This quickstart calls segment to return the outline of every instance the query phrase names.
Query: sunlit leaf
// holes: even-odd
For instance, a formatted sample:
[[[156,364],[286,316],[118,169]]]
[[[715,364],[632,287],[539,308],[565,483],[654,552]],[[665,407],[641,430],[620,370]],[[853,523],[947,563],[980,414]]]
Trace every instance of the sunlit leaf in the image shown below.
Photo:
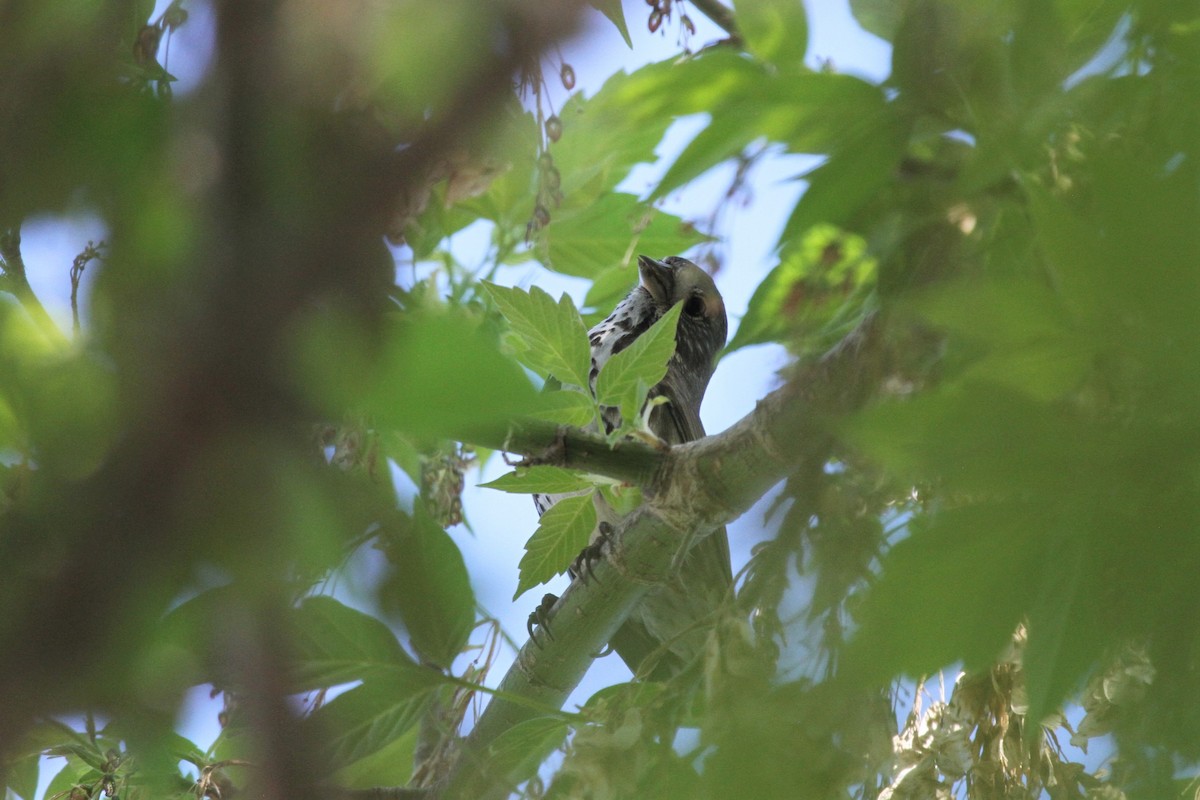
[[[848,316],[852,325],[859,317],[852,313],[876,282],[877,261],[868,254],[866,243],[862,238],[842,231],[833,226],[820,224],[813,227],[796,243],[786,251],[780,262],[759,285],[727,350],[732,351],[745,346],[787,338],[794,341],[803,336],[818,333],[823,327]],[[823,339],[815,349],[833,344]],[[837,335],[846,333],[838,328]]]
[[[525,546],[526,551],[520,562],[520,573],[514,600],[528,590],[564,572],[573,560],[588,543],[596,524],[596,511],[591,493],[583,495],[563,498],[541,516],[538,528]]]

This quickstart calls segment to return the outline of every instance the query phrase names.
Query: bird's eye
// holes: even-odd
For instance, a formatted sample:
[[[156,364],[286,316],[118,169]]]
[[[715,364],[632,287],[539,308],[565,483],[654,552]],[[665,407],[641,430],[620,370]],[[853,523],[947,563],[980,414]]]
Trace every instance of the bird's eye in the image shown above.
[[[705,304],[703,298],[697,295],[693,295],[686,301],[683,309],[686,314],[692,317],[698,317],[703,315],[705,311]]]

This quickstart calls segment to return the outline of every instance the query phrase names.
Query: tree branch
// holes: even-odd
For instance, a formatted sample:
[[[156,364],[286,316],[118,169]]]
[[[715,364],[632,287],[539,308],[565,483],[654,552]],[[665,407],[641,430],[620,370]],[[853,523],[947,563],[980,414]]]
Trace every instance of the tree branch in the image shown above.
[[[822,359],[799,370],[787,383],[760,402],[754,411],[723,433],[670,449],[657,460],[657,469],[644,485],[648,499],[614,534],[609,556],[594,566],[594,580],[572,582],[551,611],[554,638],[526,644],[499,687],[499,694],[516,694],[559,709],[600,651],[651,587],[668,581],[680,560],[678,550],[684,540],[694,544],[744,513],[776,482],[799,471],[820,469],[827,459],[831,440],[825,424],[830,417],[856,409],[867,399],[882,378],[886,361],[876,318],[871,318]],[[500,797],[526,776],[504,774],[493,765],[489,750],[506,730],[538,715],[527,706],[495,696],[467,738],[441,796],[452,798]],[[571,466],[601,472],[614,463],[597,452],[576,450]],[[645,467],[655,460],[635,449],[629,463],[645,458]]]
[[[725,31],[732,37],[740,39],[740,34],[732,10],[717,0],[689,0],[692,6]]]
[[[4,282],[0,284],[0,288],[13,294],[34,320],[45,332],[62,335],[57,326],[30,286],[20,248],[21,242],[20,227],[17,225],[0,231],[0,269],[3,273]]]

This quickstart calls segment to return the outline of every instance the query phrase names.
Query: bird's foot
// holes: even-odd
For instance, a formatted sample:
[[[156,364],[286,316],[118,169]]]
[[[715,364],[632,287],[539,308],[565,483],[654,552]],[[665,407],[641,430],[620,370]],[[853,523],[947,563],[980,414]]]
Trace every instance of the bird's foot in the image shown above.
[[[546,593],[537,607],[529,615],[527,621],[527,631],[531,641],[540,649],[542,645],[536,634],[536,630],[542,631],[548,639],[553,640],[554,638],[549,626],[550,613],[559,598],[552,593]]]
[[[613,528],[609,522],[601,521],[598,526],[598,535],[595,541],[583,548],[567,571],[573,579],[578,578],[586,582],[590,578],[594,578],[594,564],[602,559],[604,555],[604,547],[611,539]]]

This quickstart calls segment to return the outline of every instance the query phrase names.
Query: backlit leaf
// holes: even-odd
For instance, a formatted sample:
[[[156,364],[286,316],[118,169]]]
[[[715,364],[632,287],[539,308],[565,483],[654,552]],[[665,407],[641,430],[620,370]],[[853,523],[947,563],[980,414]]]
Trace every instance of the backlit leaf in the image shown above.
[[[564,572],[581,550],[588,544],[597,519],[592,494],[562,498],[541,516],[539,526],[525,546],[526,551],[520,562],[520,575],[514,600],[530,588],[543,583]]]
[[[741,0],[735,3],[735,14],[737,25],[750,52],[758,58],[783,68],[801,69],[808,42],[807,20],[803,3],[799,0]]]
[[[587,386],[590,367],[590,349],[582,320],[570,297],[564,293],[557,303],[543,290],[535,286],[528,291],[487,283],[488,290],[500,310],[527,347],[518,357],[543,376],[553,376],[566,383],[581,387]]]
[[[537,465],[516,470],[479,486],[512,493],[567,493],[591,488],[592,484],[578,473],[564,468],[547,465]]]
[[[657,384],[665,376],[669,360],[676,350],[676,327],[683,304],[677,303],[644,333],[625,349],[609,358],[600,371],[596,383],[597,400],[603,405],[620,406],[630,392],[636,390],[639,380],[648,388]]]

